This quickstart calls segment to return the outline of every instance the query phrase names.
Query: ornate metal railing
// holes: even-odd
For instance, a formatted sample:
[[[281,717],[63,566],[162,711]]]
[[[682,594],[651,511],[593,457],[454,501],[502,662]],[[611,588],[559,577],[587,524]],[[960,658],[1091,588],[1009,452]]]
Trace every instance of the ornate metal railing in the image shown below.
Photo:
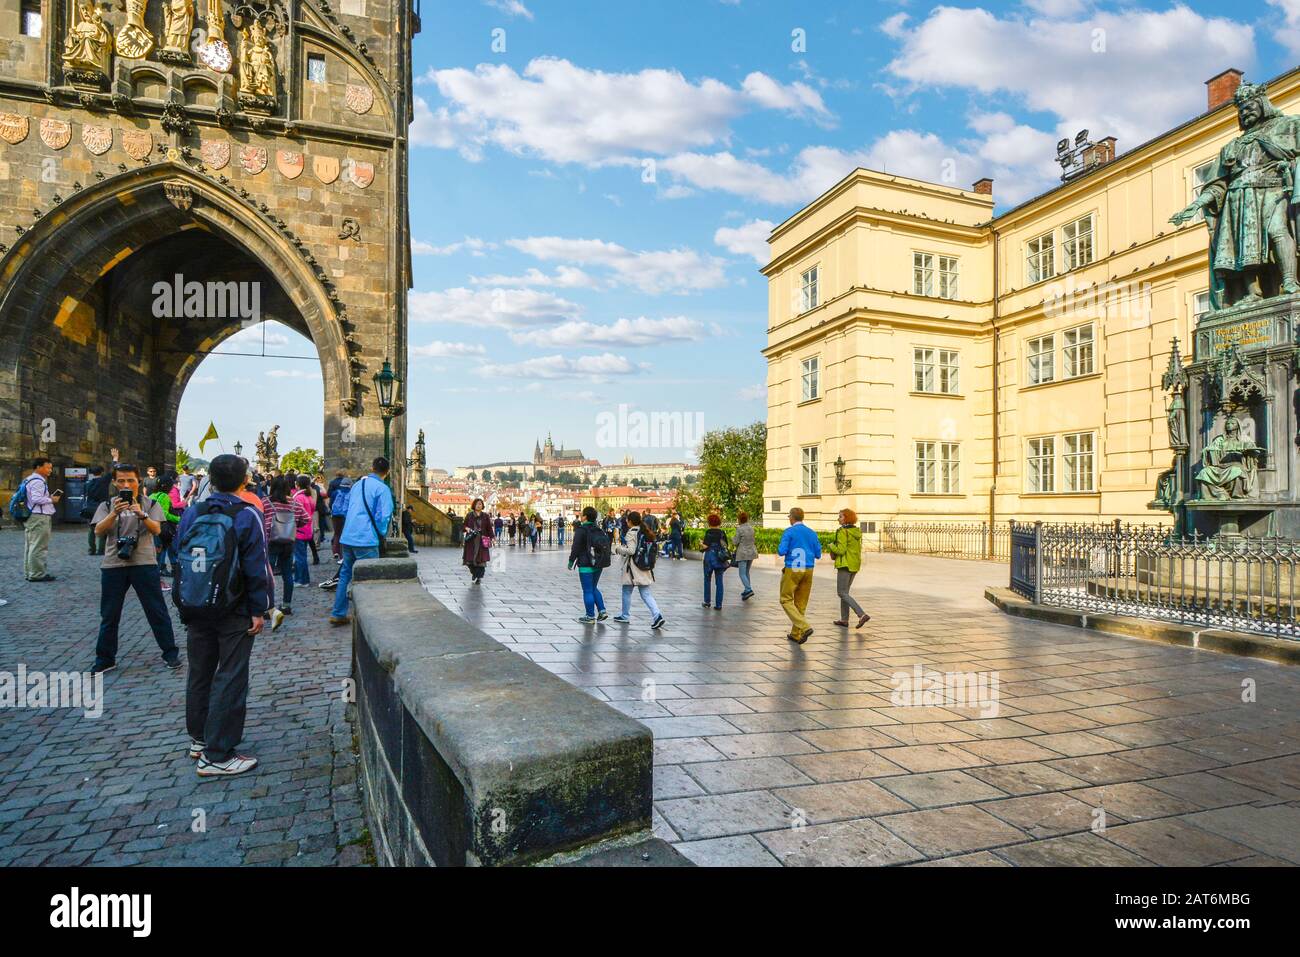
[[[1008,527],[991,526],[986,523],[926,522],[882,523],[878,539],[878,551],[977,560],[1008,561],[1010,554],[1011,541]]]
[[[1099,613],[1135,616],[1203,627],[1264,634],[1279,638],[1300,639],[1297,609],[1300,604],[1300,542],[1277,538],[1226,540],[1176,536],[1168,526],[1126,525],[1117,521],[1109,524],[1060,524],[1012,525],[1011,589],[1038,603]]]
[[[1042,579],[1041,558],[1042,522],[1029,524],[1011,521],[1009,525],[1010,553],[1009,557],[1011,589],[1034,603],[1039,603],[1039,585]]]

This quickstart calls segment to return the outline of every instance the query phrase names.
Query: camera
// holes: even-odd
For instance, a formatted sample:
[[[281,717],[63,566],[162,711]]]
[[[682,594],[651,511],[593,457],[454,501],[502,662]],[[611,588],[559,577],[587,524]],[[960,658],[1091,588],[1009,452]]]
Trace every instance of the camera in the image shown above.
[[[138,536],[123,536],[116,539],[115,548],[116,554],[119,559],[124,561],[129,560],[137,545],[138,540]]]

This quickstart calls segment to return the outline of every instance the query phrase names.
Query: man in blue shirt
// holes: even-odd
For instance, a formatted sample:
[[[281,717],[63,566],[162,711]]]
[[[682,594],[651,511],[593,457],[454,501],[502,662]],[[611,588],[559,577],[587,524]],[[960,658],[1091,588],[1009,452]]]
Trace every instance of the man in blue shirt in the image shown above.
[[[355,561],[379,557],[380,539],[386,537],[394,506],[392,493],[385,481],[390,467],[388,460],[382,456],[373,459],[372,473],[354,483],[348,495],[348,509],[341,538],[342,562],[339,573],[335,602],[330,619],[331,625],[343,625],[351,621],[348,612],[348,593]]]
[[[784,531],[778,547],[778,554],[784,557],[779,601],[791,622],[791,630],[787,637],[801,646],[813,632],[804,615],[811,593],[814,563],[822,554],[820,539],[815,532],[803,524],[803,510],[796,507],[789,511],[789,527]]]
[[[238,508],[233,517],[243,594],[225,617],[213,620],[194,620],[186,624],[189,667],[186,694],[186,723],[190,738],[189,756],[197,761],[197,774],[203,777],[237,775],[253,769],[258,760],[235,752],[243,736],[249,676],[249,664],[255,636],[261,632],[272,593],[263,520],[260,511],[238,496],[246,483],[247,461],[227,453],[213,458],[208,471],[212,492],[205,501],[185,508],[175,538],[181,543],[198,516],[212,508]],[[184,561],[179,566],[180,583],[191,570]]]

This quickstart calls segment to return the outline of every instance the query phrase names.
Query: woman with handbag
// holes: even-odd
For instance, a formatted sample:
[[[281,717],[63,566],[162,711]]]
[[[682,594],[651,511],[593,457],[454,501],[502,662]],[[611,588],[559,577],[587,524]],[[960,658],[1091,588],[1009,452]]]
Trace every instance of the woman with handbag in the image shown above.
[[[850,608],[858,615],[856,628],[861,629],[871,618],[849,592],[861,565],[862,535],[855,512],[850,509],[842,509],[839,514],[839,525],[827,549],[833,557],[837,575],[837,592],[840,602],[841,618],[832,623],[837,626],[847,628]]]
[[[486,565],[490,559],[490,547],[493,541],[493,522],[485,511],[484,501],[480,498],[475,498],[471,506],[471,510],[465,518],[462,558],[463,564],[469,567],[473,584],[480,584],[486,569]]]
[[[738,524],[735,530],[735,547],[733,560],[738,572],[742,588],[741,600],[746,601],[754,595],[750,575],[750,569],[757,556],[755,527],[749,522],[749,514],[744,510],[740,510],[737,516]]]
[[[708,527],[703,537],[704,596],[703,607],[708,608],[711,604],[711,580],[716,578],[716,600],[715,609],[720,610],[723,602],[723,585],[724,573],[731,565],[732,560],[728,545],[727,533],[721,528],[721,516],[715,513],[709,515],[707,521]]]

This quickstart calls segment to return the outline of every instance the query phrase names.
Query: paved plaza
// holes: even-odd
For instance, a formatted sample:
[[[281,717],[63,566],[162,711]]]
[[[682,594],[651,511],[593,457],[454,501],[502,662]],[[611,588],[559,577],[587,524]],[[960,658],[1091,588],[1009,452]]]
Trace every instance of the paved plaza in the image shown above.
[[[188,743],[183,720],[185,670],[165,670],[141,608],[132,593],[126,600],[117,670],[104,676],[104,710],[97,719],[71,709],[0,709],[0,865],[170,864],[210,866],[252,864],[329,865],[363,862],[363,819],[341,686],[351,667],[349,631],[325,623],[330,595],[311,585],[295,591],[294,614],[277,633],[257,639],[253,654],[245,741],[239,750],[260,759],[256,771],[237,778],[199,779],[185,749]],[[99,618],[99,559],[87,555],[85,532],[61,531],[52,536],[50,570],[59,581],[33,585],[22,580],[21,536],[10,524],[0,532],[0,597],[10,600],[0,611],[0,671],[87,671],[92,664]],[[325,563],[311,570],[316,583],[335,567],[325,551]],[[184,648],[184,633],[172,611],[178,642]]]
[[[982,599],[983,585],[1001,582],[1004,566],[892,555],[868,555],[858,594],[875,617],[860,633],[837,630],[832,580],[819,569],[809,612],[817,631],[802,649],[785,641],[774,567],[755,569],[756,598],[743,604],[732,572],[723,611],[701,609],[699,562],[660,563],[656,593],[670,624],[655,634],[638,599],[631,625],[581,626],[577,580],[557,550],[521,554],[501,548],[482,587],[473,587],[454,550],[425,548],[416,556],[425,584],[436,597],[499,640],[650,727],[656,736],[656,831],[700,864],[1300,864],[1300,669],[1004,617]],[[325,625],[326,594],[313,586],[299,591],[285,628],[255,645],[246,744],[262,765],[248,777],[200,781],[186,755],[182,714],[184,674],[164,670],[138,604],[128,597],[118,670],[106,676],[102,718],[67,709],[0,710],[0,864],[358,864],[366,859],[350,736],[340,689],[350,667],[349,632]],[[75,532],[55,534],[50,568],[61,580],[40,586],[22,582],[16,533],[7,527],[0,539],[0,671],[80,671],[89,667],[98,619],[98,565]],[[890,678],[919,664],[932,671],[997,673],[1000,696],[996,717],[963,708],[892,705]],[[1253,689],[1254,702],[1243,702],[1243,681]]]
[[[756,598],[742,604],[736,573],[728,572],[724,610],[701,609],[702,573],[699,561],[660,562],[656,595],[670,624],[653,633],[644,607],[634,597],[632,625],[582,626],[578,580],[559,551],[518,553],[499,548],[483,585],[474,587],[453,550],[422,550],[417,557],[427,589],[492,636],[650,727],[656,737],[656,832],[701,865],[965,864],[982,865],[1300,865],[1300,669],[1006,617],[982,599],[984,585],[1005,583],[1006,566],[897,555],[867,555],[856,592],[874,618],[862,631],[846,633],[830,624],[838,615],[831,570],[818,568],[809,615],[817,631],[802,648],[784,639],[788,624],[777,602],[776,567],[755,568]],[[919,664],[929,671],[996,672],[1001,696],[996,717],[965,708],[892,705],[890,676]],[[612,580],[603,594],[616,615],[618,589]]]

